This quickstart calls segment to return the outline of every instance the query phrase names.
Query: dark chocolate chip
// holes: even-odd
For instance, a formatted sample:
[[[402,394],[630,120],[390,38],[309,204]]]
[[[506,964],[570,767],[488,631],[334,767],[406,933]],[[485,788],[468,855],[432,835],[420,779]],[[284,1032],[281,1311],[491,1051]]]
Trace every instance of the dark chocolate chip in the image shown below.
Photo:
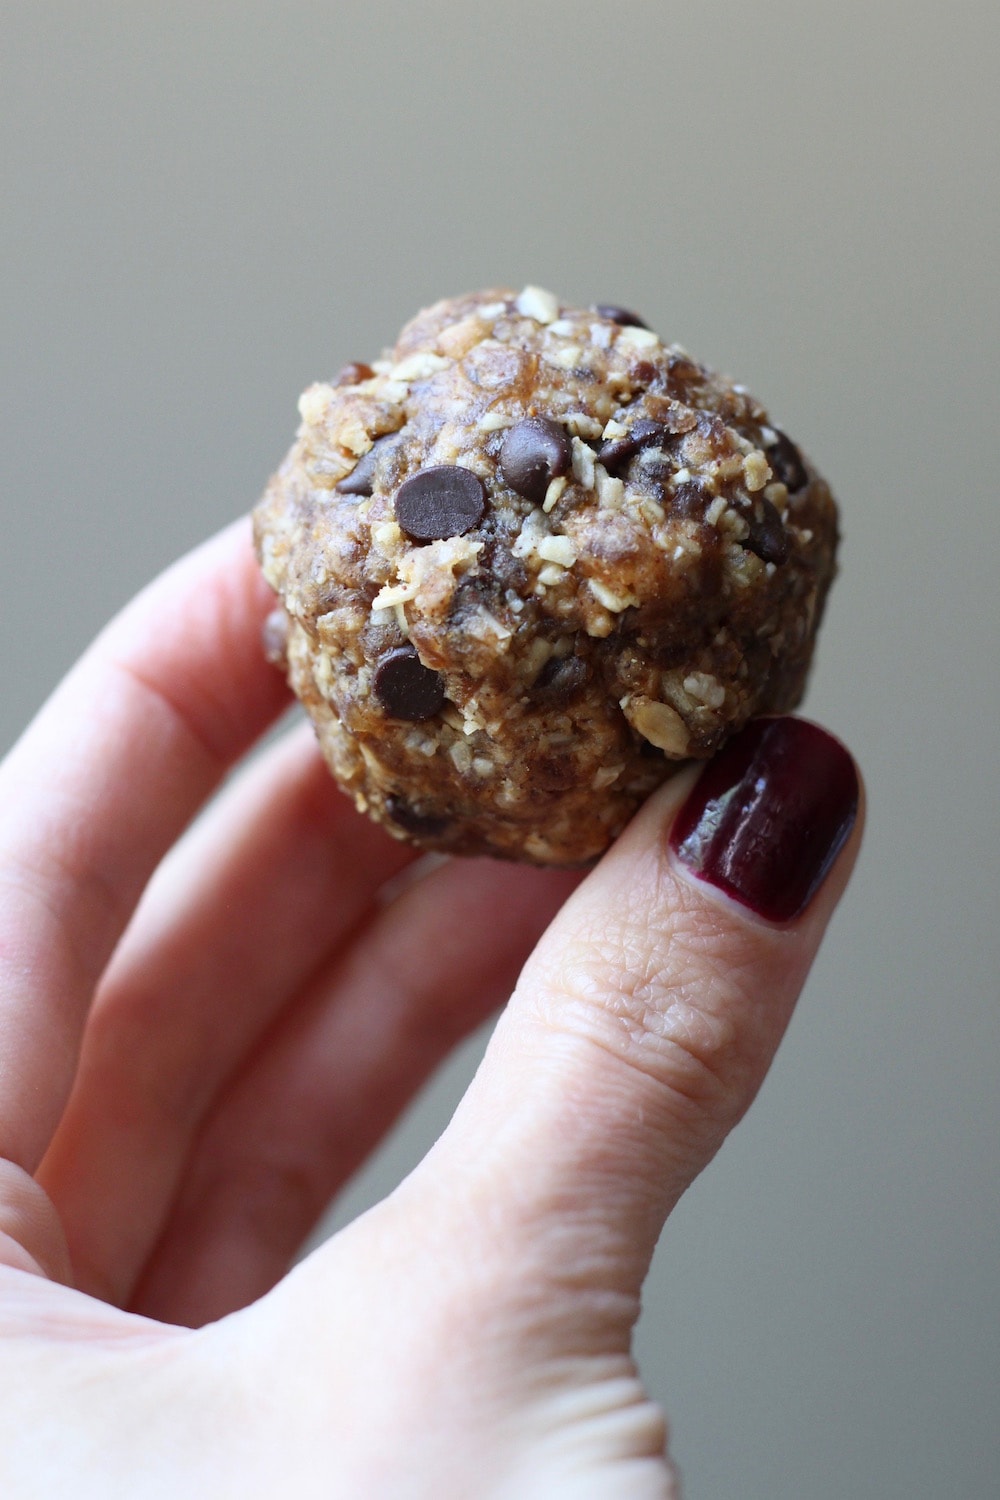
[[[367,364],[362,362],[350,362],[342,367],[334,379],[333,384],[337,386],[352,386],[373,378],[375,373],[373,369]]]
[[[372,495],[378,445],[377,441],[359,460],[353,471],[336,485],[337,493],[358,497],[368,497]]]
[[[550,657],[542,667],[531,689],[532,695],[546,702],[562,702],[566,700],[582,687],[589,675],[587,664],[582,658],[574,655],[561,658]]]
[[[386,798],[385,806],[386,811],[391,820],[401,828],[415,837],[431,838],[440,836],[448,826],[448,819],[444,816],[420,812],[398,796],[391,795]]]
[[[808,474],[800,453],[796,446],[783,432],[776,430],[776,441],[766,448],[766,455],[775,480],[785,484],[790,494],[804,488],[808,482]]]
[[[648,325],[635,313],[625,308],[611,304],[596,304],[593,309],[599,316],[622,326],[630,326],[647,329]]]
[[[434,717],[441,708],[445,697],[443,680],[440,674],[422,663],[415,649],[408,645],[392,649],[380,659],[373,674],[373,690],[382,707],[390,717],[412,721],[421,721]]]
[[[647,418],[637,420],[625,436],[604,442],[598,451],[597,456],[608,472],[614,474],[624,467],[630,459],[644,447],[659,444],[670,435],[664,426]]]
[[[533,417],[521,421],[509,430],[502,446],[499,463],[503,479],[515,492],[537,504],[543,502],[549,483],[555,478],[568,472],[572,458],[572,446],[568,433],[559,423],[543,417]]]
[[[773,504],[764,497],[755,502],[753,513],[748,518],[750,530],[749,535],[742,545],[766,563],[782,564],[787,560],[789,552],[788,537],[779,514]]]
[[[468,469],[451,465],[440,465],[420,471],[400,485],[395,498],[396,519],[401,528],[414,541],[430,541],[463,535],[479,522],[485,510],[487,492],[482,480]]]

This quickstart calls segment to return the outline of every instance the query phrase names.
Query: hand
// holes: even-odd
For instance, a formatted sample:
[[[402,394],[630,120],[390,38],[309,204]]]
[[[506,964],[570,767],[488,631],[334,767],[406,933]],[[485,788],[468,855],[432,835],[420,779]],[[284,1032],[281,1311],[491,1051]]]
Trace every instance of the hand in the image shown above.
[[[286,689],[259,653],[260,625],[270,605],[241,524],[202,548],[145,591],[97,640],[5,761],[0,776],[0,1458],[5,1497],[300,1497],[651,1500],[673,1495],[662,1414],[645,1393],[629,1352],[643,1278],[666,1214],[748,1106],[764,1076],[857,849],[856,784],[847,754],[818,730],[787,720],[740,738],[697,786],[687,772],[657,794],[588,877],[477,861],[450,862],[381,896],[415,856],[356,813],[329,779],[307,730],[295,731],[251,762],[186,834],[184,829],[232,765],[287,705]],[[329,1200],[452,1046],[508,996],[530,949],[551,921],[523,971],[478,1074],[444,1137],[396,1191],[288,1272],[287,1266]],[[712,817],[696,818],[713,776]]]

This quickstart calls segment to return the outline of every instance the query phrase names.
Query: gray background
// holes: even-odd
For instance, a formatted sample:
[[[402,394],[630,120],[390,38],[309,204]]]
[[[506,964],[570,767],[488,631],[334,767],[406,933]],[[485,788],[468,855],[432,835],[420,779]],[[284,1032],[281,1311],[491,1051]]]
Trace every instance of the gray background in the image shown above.
[[[869,780],[872,821],[861,865],[763,1098],[667,1227],[649,1287],[638,1347],[652,1389],[668,1406],[688,1500],[985,1497],[1000,1493],[998,834],[997,346],[999,13],[995,3],[562,3],[44,3],[0,5],[2,657],[0,740],[6,745],[99,624],[163,563],[252,503],[292,435],[298,389],[390,341],[403,318],[437,296],[495,282],[540,282],[575,300],[633,304],[663,333],[746,381],[830,476],[843,504],[847,543],[807,707],[853,745]],[[476,1057],[465,1048],[339,1208],[351,1213],[396,1179],[440,1127]]]

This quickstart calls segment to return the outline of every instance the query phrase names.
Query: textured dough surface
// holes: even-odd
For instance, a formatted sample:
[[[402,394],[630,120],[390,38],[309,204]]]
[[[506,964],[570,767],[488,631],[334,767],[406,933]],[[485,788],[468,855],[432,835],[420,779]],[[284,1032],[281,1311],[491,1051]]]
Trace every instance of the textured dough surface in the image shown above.
[[[571,309],[536,287],[517,293],[494,290],[440,302],[412,320],[389,355],[310,388],[301,397],[299,436],[254,514],[257,553],[285,614],[271,623],[271,648],[310,715],[331,772],[356,803],[395,834],[429,848],[559,864],[584,863],[601,853],[648,794],[686,759],[708,757],[752,715],[790,710],[801,697],[836,553],[836,509],[827,485],[745,389],[711,372],[618,309]],[[439,474],[407,484],[431,467]]]

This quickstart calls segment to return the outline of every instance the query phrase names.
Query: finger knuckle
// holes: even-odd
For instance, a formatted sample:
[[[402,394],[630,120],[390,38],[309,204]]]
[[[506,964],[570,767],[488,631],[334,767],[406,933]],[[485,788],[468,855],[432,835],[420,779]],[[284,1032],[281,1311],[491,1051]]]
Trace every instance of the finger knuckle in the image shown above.
[[[638,923],[634,913],[606,924],[584,942],[568,945],[540,988],[539,1003],[544,1023],[596,1044],[592,1067],[605,1067],[607,1057],[703,1111],[724,1112],[742,1096],[745,1071],[743,1040],[748,1006],[755,987],[756,966],[752,948],[693,913],[673,911]]]

